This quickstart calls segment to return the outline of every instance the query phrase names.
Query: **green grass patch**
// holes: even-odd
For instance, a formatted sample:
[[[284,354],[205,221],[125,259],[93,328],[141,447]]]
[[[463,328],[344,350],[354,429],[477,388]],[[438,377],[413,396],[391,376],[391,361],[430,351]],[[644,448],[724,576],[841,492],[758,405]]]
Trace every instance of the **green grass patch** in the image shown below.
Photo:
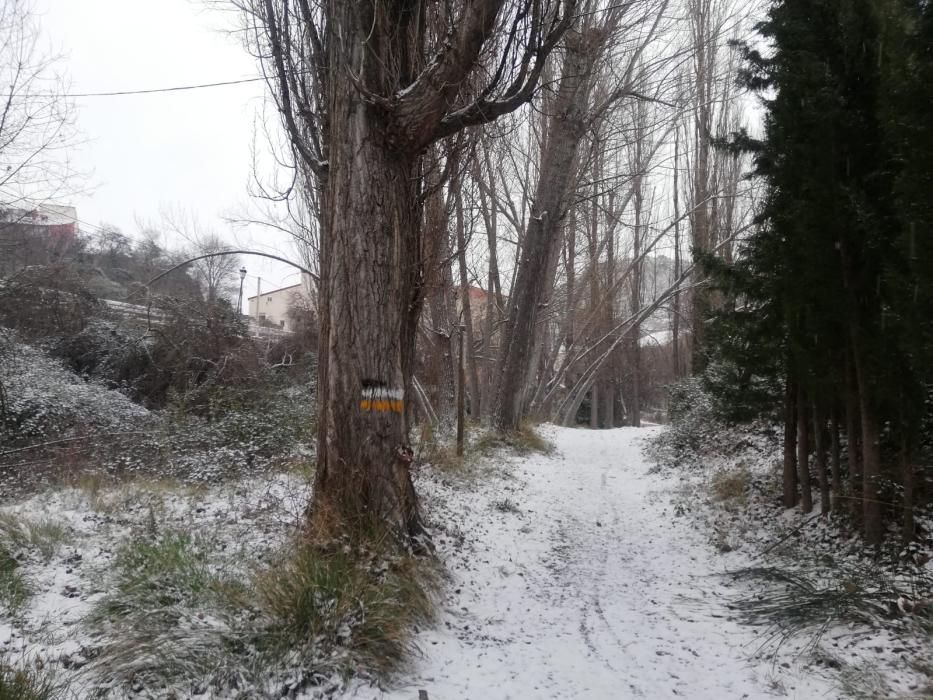
[[[250,606],[246,585],[217,567],[211,542],[182,531],[157,531],[151,528],[132,537],[122,545],[104,575],[110,592],[96,604],[87,620],[94,632],[109,640],[99,649],[93,666],[97,674],[108,683],[123,687],[141,683],[150,692],[158,694],[173,684],[199,681],[205,677],[230,671],[229,664],[238,662],[234,650],[244,644],[241,635],[247,633],[237,627],[238,616],[249,616]]]
[[[244,590],[233,581],[219,574],[210,564],[210,544],[183,531],[167,531],[160,533],[147,533],[131,538],[119,549],[112,565],[113,591],[98,603],[92,615],[93,620],[133,620],[139,616],[144,624],[150,613],[174,619],[181,610],[226,603],[228,598],[235,598]]]
[[[9,514],[0,514],[0,607],[14,615],[21,611],[32,595],[28,581],[22,572],[20,562],[23,557],[37,557],[47,561],[55,555],[62,545],[71,540],[71,534],[62,524],[52,520],[33,520],[26,518],[19,518]]]

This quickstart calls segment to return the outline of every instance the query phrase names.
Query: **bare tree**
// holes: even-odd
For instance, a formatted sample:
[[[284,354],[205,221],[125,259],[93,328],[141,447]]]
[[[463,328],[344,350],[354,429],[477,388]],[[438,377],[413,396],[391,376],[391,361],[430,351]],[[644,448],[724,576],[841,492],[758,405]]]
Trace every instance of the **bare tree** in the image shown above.
[[[432,143],[512,111],[531,99],[547,58],[570,22],[575,0],[472,0],[462,3],[380,3],[337,0],[237,0],[245,12],[253,48],[265,67],[299,170],[311,173],[322,196],[320,274],[319,441],[311,524],[322,528],[372,522],[416,541],[423,531],[410,472],[412,451],[408,444],[405,397],[411,390],[415,341],[423,299],[424,261],[438,241],[423,238],[423,154]]]
[[[0,98],[0,199],[4,204],[47,199],[61,192],[75,174],[65,156],[76,135],[71,103],[65,97],[65,85],[57,70],[58,57],[44,52],[41,45],[41,34],[34,3],[29,0],[0,0],[0,80],[3,86]]]
[[[20,253],[37,243],[37,230],[29,224],[37,212],[41,214],[49,201],[61,199],[81,179],[68,161],[68,148],[73,145],[77,137],[71,104],[65,96],[65,86],[58,70],[58,57],[43,50],[37,11],[30,0],[0,0],[0,145],[0,256],[5,262],[4,268],[10,268],[16,253]],[[35,260],[46,264],[50,260]]]
[[[609,6],[600,12],[596,2],[586,3],[578,21],[566,36],[557,91],[552,103],[545,107],[548,118],[542,147],[540,172],[529,219],[518,259],[516,280],[513,288],[500,357],[495,418],[497,429],[508,431],[517,429],[526,411],[528,385],[538,364],[540,344],[543,340],[538,323],[539,310],[552,290],[557,265],[564,218],[572,204],[577,185],[574,174],[578,169],[578,149],[589,129],[604,119],[621,98],[649,99],[636,89],[637,79],[635,70],[644,51],[654,37],[668,3],[664,1]],[[647,28],[633,43],[625,45],[623,57],[617,60],[621,75],[613,71],[615,61],[611,61],[607,89],[595,94],[593,90],[599,76],[598,66],[609,48],[619,41],[618,33],[642,26]],[[631,14],[634,18],[631,24],[624,22]]]
[[[192,265],[193,276],[201,286],[207,302],[211,304],[223,298],[228,298],[235,294],[236,272],[240,265],[240,259],[235,255],[207,255],[229,250],[231,246],[214,230],[203,225],[195,214],[179,209],[166,209],[162,214],[165,228],[187,242],[189,249],[181,253],[186,258],[200,257]]]

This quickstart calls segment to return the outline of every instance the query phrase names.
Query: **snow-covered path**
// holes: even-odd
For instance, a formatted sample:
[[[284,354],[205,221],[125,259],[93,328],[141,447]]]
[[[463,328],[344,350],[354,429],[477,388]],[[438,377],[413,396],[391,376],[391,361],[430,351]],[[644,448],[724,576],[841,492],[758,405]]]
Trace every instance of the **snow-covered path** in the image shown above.
[[[557,447],[555,454],[518,459],[469,485],[445,490],[443,511],[432,514],[437,521],[454,520],[462,532],[439,542],[454,577],[438,626],[417,636],[424,656],[392,692],[375,697],[415,700],[424,689],[430,700],[532,698],[667,698],[716,699],[777,697],[805,698],[837,697],[828,681],[798,668],[748,661],[757,646],[755,631],[730,621],[724,599],[729,593],[715,574],[722,568],[704,533],[698,532],[689,518],[675,516],[671,481],[653,473],[641,452],[643,442],[655,429],[577,430],[548,427],[544,433]],[[372,688],[356,690],[355,697],[374,697]]]

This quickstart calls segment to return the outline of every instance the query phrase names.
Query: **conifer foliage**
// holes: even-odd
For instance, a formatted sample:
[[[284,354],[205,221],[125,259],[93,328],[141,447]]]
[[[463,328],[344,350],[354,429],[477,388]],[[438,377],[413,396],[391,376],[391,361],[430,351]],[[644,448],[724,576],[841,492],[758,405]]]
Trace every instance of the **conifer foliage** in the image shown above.
[[[929,498],[931,386],[933,382],[933,47],[933,9],[923,0],[781,0],[771,3],[766,20],[759,25],[760,46],[745,46],[744,83],[759,95],[767,112],[761,140],[737,133],[731,145],[754,153],[755,173],[767,187],[757,226],[737,264],[713,271],[730,300],[713,320],[711,355],[720,359],[706,375],[723,396],[736,396],[747,387],[782,410],[785,424],[784,505],[812,509],[811,484],[819,484],[821,509],[846,509],[860,525],[867,543],[880,544],[890,523],[900,521],[905,540],[914,536],[913,510]]]

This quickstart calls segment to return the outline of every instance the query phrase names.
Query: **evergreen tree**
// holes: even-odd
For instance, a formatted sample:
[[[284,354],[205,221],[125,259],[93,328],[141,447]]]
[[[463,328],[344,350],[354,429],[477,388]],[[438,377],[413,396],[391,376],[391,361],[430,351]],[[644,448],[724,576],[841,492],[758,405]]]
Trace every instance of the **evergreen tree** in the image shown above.
[[[876,544],[882,540],[884,504],[892,502],[895,491],[904,495],[905,534],[912,535],[913,479],[920,447],[931,356],[931,197],[931,113],[933,107],[929,8],[918,0],[798,0],[774,2],[758,31],[771,45],[763,52],[746,48],[745,84],[761,94],[766,110],[764,136],[759,142],[739,133],[729,145],[755,152],[755,173],[768,187],[756,230],[732,269],[712,265],[721,287],[738,301],[714,320],[716,347],[730,371],[710,377],[720,388],[749,386],[748,377],[771,371],[770,394],[782,377],[788,390],[784,403],[787,451],[797,442],[797,478],[806,511],[811,506],[809,457],[815,444],[823,508],[830,508],[825,454],[827,417],[834,415],[832,433],[838,432],[840,407],[845,406],[850,446],[850,475],[861,475],[849,497],[859,504],[866,541]],[[785,505],[794,505],[794,474],[785,472]],[[794,470],[794,455],[785,455],[785,470]],[[887,487],[899,480],[900,491]]]

